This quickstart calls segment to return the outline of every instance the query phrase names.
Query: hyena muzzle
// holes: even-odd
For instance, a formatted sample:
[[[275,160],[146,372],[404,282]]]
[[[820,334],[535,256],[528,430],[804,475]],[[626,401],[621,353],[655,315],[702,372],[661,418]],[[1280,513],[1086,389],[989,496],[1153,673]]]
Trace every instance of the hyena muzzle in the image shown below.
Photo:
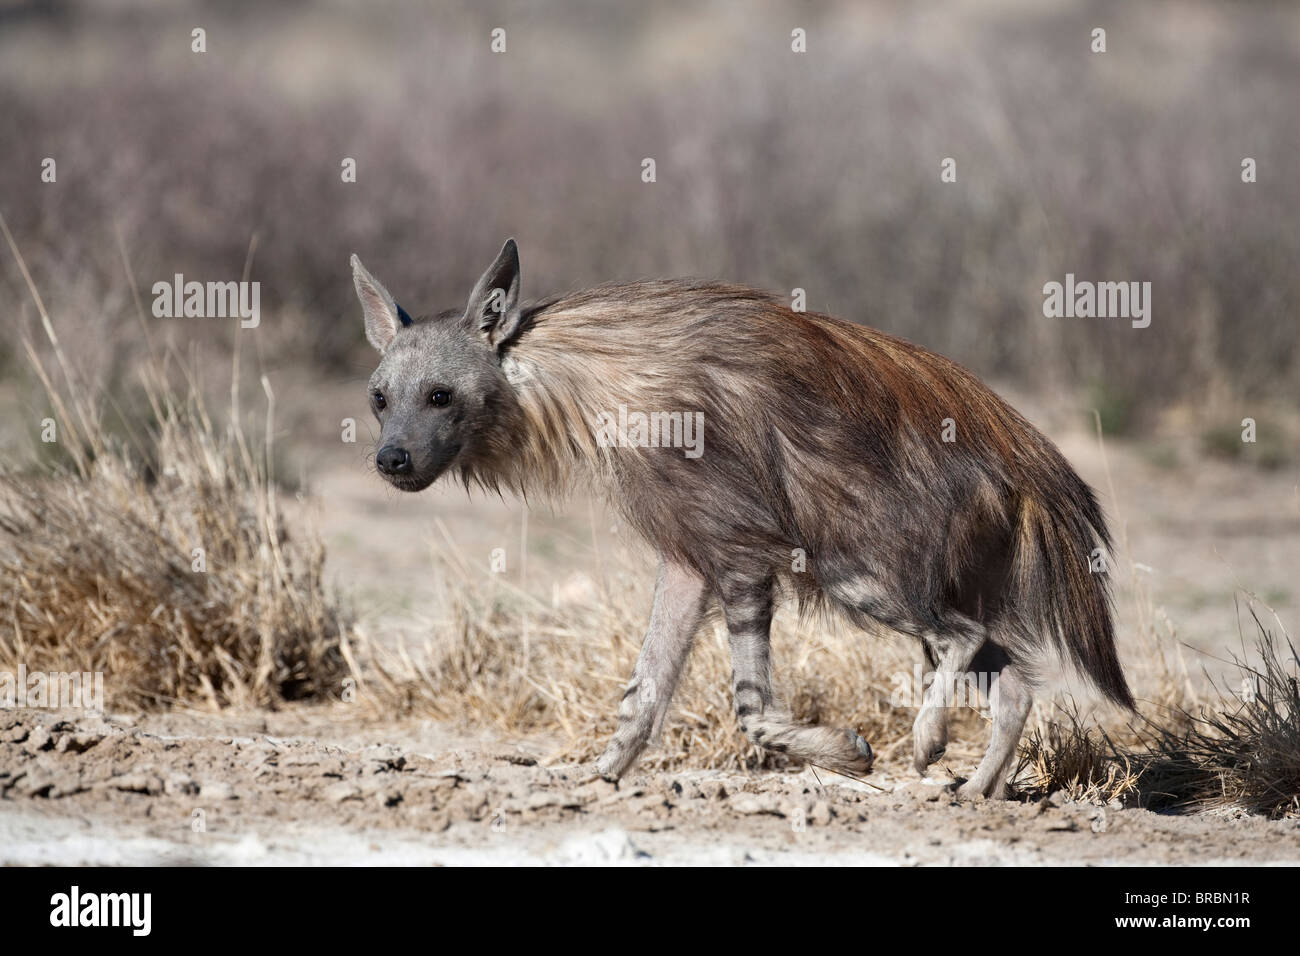
[[[872,766],[872,750],[856,732],[801,724],[786,713],[773,691],[768,638],[775,600],[792,594],[803,607],[830,606],[867,628],[884,627],[919,639],[929,671],[914,728],[914,764],[921,774],[944,753],[953,687],[970,671],[989,673],[993,719],[989,748],[962,795],[1002,796],[1031,704],[1040,662],[1053,652],[1068,660],[1113,702],[1133,707],[1115,648],[1105,560],[1109,537],[1093,493],[1048,440],[964,368],[927,350],[864,326],[789,308],[774,295],[707,281],[656,281],[616,284],[521,305],[519,257],[512,239],[473,288],[465,308],[413,320],[353,256],[352,265],[368,338],[382,356],[368,389],[381,430],[375,466],[396,488],[418,492],[449,471],[467,485],[555,495],[575,486],[598,487],[656,549],[660,563],[647,635],[619,707],[619,725],[596,767],[606,776],[622,776],[660,729],[696,631],[712,608],[720,605],[732,649],[734,701],[741,728],[754,743],[835,771],[865,774]],[[677,440],[685,424],[703,423],[693,454]],[[646,441],[647,420],[663,430]]]

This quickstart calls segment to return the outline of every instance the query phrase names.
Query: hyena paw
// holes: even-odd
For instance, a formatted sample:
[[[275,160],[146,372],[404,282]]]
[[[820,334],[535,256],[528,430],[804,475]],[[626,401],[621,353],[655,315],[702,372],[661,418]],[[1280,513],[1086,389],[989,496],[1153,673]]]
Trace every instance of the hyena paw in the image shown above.
[[[997,800],[1005,799],[1007,794],[1007,786],[1005,781],[996,782],[985,787],[977,780],[973,779],[965,782],[956,791],[957,797],[962,800],[980,800],[984,799]]]
[[[871,772],[874,762],[874,755],[872,749],[867,741],[855,732],[849,730],[847,733],[851,740],[853,753],[851,755],[853,771],[860,774],[867,774]]]
[[[948,735],[946,714],[939,708],[927,705],[919,713],[913,726],[914,744],[914,767],[923,776],[927,775],[928,767],[945,755]]]
[[[872,772],[874,757],[870,744],[853,730],[829,731],[822,728],[809,728],[804,733],[804,739],[790,742],[784,751],[803,758],[815,766],[852,776],[864,776]]]
[[[617,782],[625,772],[630,762],[621,751],[611,746],[595,762],[595,772],[609,782]]]

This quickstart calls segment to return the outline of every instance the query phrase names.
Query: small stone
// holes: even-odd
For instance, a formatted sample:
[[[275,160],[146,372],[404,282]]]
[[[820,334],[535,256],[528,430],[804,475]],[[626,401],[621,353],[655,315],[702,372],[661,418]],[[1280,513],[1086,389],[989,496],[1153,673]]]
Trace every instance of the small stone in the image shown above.
[[[721,780],[712,779],[700,782],[699,787],[700,794],[704,799],[715,800],[719,800],[725,798],[728,794],[727,788]]]
[[[132,792],[153,795],[161,794],[164,789],[164,784],[161,778],[157,774],[145,771],[137,771],[120,775],[109,780],[109,786],[123,792]]]
[[[939,802],[946,796],[951,796],[953,791],[950,786],[936,782],[921,780],[899,785],[892,792],[893,798],[907,801],[925,803]]]
[[[431,778],[430,783],[433,788],[437,790],[452,790],[456,788],[461,781],[459,776],[454,772],[435,775]]]
[[[93,733],[78,732],[65,734],[59,738],[55,748],[57,752],[78,754],[86,751],[98,744],[102,739],[103,735]]]
[[[236,795],[234,789],[229,783],[222,781],[213,781],[200,784],[200,796],[206,800],[217,801],[235,799]]]
[[[660,813],[668,808],[663,796],[656,795],[644,795],[628,801],[626,805],[629,811],[639,815]]]
[[[20,796],[35,797],[50,797],[58,785],[58,778],[46,772],[38,771],[24,774],[17,778],[13,787],[14,791]]]
[[[321,798],[333,803],[340,803],[350,799],[357,799],[361,797],[361,788],[354,783],[347,781],[339,781],[324,788],[321,792]]]
[[[167,778],[164,784],[164,791],[169,795],[194,795],[199,793],[199,786],[192,778],[184,774],[173,774]]]
[[[575,803],[585,804],[597,802],[608,797],[612,789],[610,785],[591,783],[580,787],[573,792],[573,798]]]
[[[773,797],[769,794],[758,795],[745,793],[732,796],[729,805],[734,812],[743,815],[771,814],[778,815],[784,815],[777,806]]]
[[[509,763],[518,766],[532,767],[537,764],[536,758],[525,754],[515,753],[502,753],[494,756],[495,760]]]
[[[1078,823],[1075,819],[1068,817],[1062,818],[1051,818],[1045,821],[1043,828],[1049,832],[1073,832],[1079,829]]]
[[[460,788],[455,793],[448,805],[448,811],[460,818],[477,821],[482,819],[489,814],[491,806],[488,796],[481,788]]]

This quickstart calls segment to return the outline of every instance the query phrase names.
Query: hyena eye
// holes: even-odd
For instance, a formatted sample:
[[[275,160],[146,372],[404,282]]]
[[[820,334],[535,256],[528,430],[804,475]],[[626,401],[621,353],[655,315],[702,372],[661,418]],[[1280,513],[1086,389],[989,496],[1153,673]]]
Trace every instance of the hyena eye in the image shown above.
[[[435,389],[430,395],[430,403],[436,407],[442,407],[448,405],[451,400],[451,394],[449,390],[441,389]]]
[[[386,400],[382,392],[377,391],[373,393],[373,399],[376,409],[381,410],[386,407]]]

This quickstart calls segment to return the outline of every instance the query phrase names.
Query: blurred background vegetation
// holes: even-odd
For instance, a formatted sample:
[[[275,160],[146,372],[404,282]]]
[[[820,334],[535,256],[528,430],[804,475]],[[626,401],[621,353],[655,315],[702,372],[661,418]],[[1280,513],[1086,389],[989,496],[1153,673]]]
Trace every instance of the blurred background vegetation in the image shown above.
[[[1002,386],[1100,412],[1109,432],[1141,432],[1171,409],[1193,410],[1222,431],[1256,408],[1300,406],[1296,312],[1300,294],[1300,9],[1291,3],[1187,2],[731,3],[484,2],[158,3],[139,0],[0,2],[0,205],[80,369],[100,385],[126,378],[145,342],[123,254],[147,315],[154,281],[239,279],[252,248],[251,277],[262,282],[262,327],[246,334],[262,366],[322,382],[363,380],[369,367],[346,261],[355,250],[413,313],[457,305],[507,234],[520,239],[527,297],[621,278],[701,274],[778,290],[807,289],[808,307],[875,325],[952,356]],[[1153,322],[1144,330],[1120,320],[1044,318],[1042,285],[1070,272],[1081,279],[1152,282]],[[231,322],[148,318],[147,332],[204,355],[225,356],[234,340]],[[19,333],[39,320],[9,252],[0,257],[0,310]],[[20,333],[0,338],[0,366],[8,380],[25,373]],[[1106,28],[1108,52],[1090,53],[1092,28]],[[39,181],[43,158],[57,160],[57,184]],[[1257,160],[1258,183],[1241,182],[1242,158]],[[807,54],[790,52],[794,27],[807,30]],[[957,183],[939,181],[943,158],[956,159]],[[192,28],[206,30],[207,53],[191,53]],[[656,159],[657,183],[641,182],[642,158]],[[357,182],[340,181],[343,157],[357,160]],[[506,29],[506,53],[491,52],[490,31]]]

